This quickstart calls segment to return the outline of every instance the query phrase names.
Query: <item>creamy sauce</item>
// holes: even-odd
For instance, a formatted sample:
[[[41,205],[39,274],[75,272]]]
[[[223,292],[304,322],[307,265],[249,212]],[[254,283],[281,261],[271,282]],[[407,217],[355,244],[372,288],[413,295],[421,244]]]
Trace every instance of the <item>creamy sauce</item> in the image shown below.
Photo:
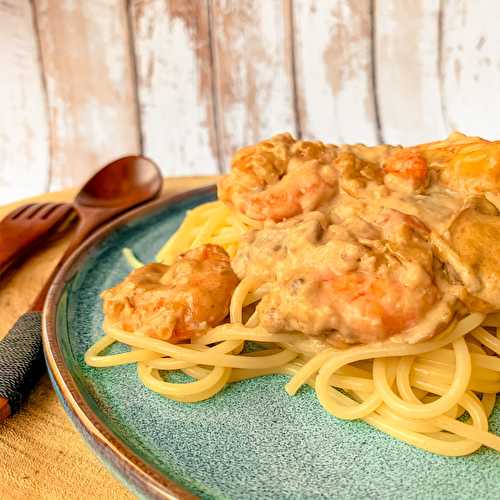
[[[338,188],[332,191],[334,175],[328,180],[329,198],[315,197],[313,192],[307,190],[307,199],[313,200],[303,212],[279,222],[266,219],[263,229],[252,231],[245,236],[231,265],[239,278],[256,276],[268,285],[269,292],[264,296],[257,308],[260,323],[271,331],[294,331],[339,344],[379,341],[391,337],[396,341],[416,342],[430,337],[448,324],[461,300],[470,308],[489,312],[500,310],[500,248],[500,218],[497,213],[500,206],[500,145],[457,134],[446,141],[410,148],[383,146],[372,148],[360,145],[328,149],[328,160],[324,154],[316,165],[309,155],[306,163],[311,169],[318,168],[323,179],[328,168],[336,171]],[[272,190],[279,191],[279,181]],[[287,212],[286,207],[280,207],[280,212]]]
[[[379,208],[373,212],[371,222],[352,214],[335,224],[327,214],[314,212],[248,233],[231,265],[239,277],[255,276],[270,284],[269,291],[257,307],[261,324],[270,331],[298,331],[310,335],[321,335],[328,333],[330,339],[351,343],[380,340],[414,326],[442,295],[442,291],[432,282],[433,256],[429,243],[408,222],[405,216],[393,210]],[[421,327],[423,337],[431,335],[436,325],[428,322],[430,328]]]

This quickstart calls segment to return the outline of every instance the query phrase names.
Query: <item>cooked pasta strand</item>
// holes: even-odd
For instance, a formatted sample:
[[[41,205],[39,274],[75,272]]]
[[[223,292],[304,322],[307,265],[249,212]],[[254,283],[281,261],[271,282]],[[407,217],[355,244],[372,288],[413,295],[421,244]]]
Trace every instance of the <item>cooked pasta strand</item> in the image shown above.
[[[269,284],[263,284],[256,279],[244,278],[231,296],[230,323],[218,326],[184,344],[175,344],[121,329],[107,321],[103,325],[105,335],[89,348],[85,356],[86,363],[95,367],[107,367],[136,362],[139,379],[150,389],[177,401],[188,402],[202,401],[215,395],[230,383],[261,376],[279,374],[291,377],[284,389],[293,396],[305,383],[312,387],[324,408],[334,416],[345,419],[362,419],[387,434],[430,452],[450,456],[468,455],[484,445],[500,452],[500,438],[488,431],[488,418],[493,409],[500,386],[500,313],[488,315],[473,313],[451,323],[445,331],[430,340],[411,345],[390,341],[353,347],[343,350],[327,347],[317,352],[305,351],[297,340],[304,337],[295,332],[271,333],[261,327],[257,312],[243,325],[243,308],[259,301],[269,292]],[[171,265],[175,258],[189,249],[204,243],[220,244],[232,257],[238,249],[241,235],[252,229],[260,229],[264,224],[232,210],[217,200],[189,211],[180,228],[158,252],[157,261]],[[187,383],[175,383],[168,379],[170,371],[180,370],[194,380]],[[116,342],[130,346],[130,352],[108,355],[101,353]],[[129,248],[123,252],[132,267],[142,266]],[[258,343],[264,348],[259,351],[245,352],[246,342]],[[466,412],[468,421],[456,420]],[[496,328],[495,336],[485,328]]]

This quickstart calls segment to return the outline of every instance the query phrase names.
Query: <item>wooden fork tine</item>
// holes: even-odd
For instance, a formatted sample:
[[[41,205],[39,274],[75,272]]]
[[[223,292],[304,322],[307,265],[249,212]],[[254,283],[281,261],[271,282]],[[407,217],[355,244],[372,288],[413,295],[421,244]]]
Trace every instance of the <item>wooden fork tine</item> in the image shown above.
[[[73,207],[71,204],[67,203],[61,203],[63,204],[58,204],[58,205],[54,211],[55,212],[66,212],[66,215],[69,215],[73,209]]]
[[[31,208],[34,204],[26,204],[28,205],[23,205],[19,207],[10,213],[7,217],[9,219],[15,219],[20,216],[23,212]]]
[[[51,210],[44,216],[42,216],[42,220],[46,220],[52,217],[60,221],[59,222],[58,226],[66,226],[64,221],[68,221],[71,213],[73,212],[73,208],[71,204],[61,203],[63,204],[57,204],[55,208]]]
[[[44,209],[47,205],[47,203],[43,203],[41,204],[35,204],[22,214],[23,218],[30,219],[31,219],[37,215],[37,213]]]
[[[60,207],[64,205],[60,203],[50,203],[46,205],[45,205],[43,209],[37,214],[38,218],[45,219],[46,219],[54,212]]]

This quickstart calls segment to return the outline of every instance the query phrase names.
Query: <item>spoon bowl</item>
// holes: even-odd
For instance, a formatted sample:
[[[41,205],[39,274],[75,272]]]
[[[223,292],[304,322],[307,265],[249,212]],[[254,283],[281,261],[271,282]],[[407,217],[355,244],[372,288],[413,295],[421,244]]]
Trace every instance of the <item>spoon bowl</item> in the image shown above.
[[[101,169],[90,179],[86,182],[74,200],[74,204],[82,207],[107,208],[124,207],[128,208],[144,202],[156,196],[162,188],[162,180],[160,171],[156,164],[147,158],[140,156],[128,156],[113,161]]]

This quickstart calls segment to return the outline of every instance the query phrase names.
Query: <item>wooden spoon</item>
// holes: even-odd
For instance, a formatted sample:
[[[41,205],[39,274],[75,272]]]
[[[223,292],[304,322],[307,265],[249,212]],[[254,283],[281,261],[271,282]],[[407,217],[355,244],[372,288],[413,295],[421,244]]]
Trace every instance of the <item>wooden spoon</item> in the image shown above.
[[[0,343],[0,421],[18,410],[22,400],[37,379],[43,368],[43,352],[41,338],[41,321],[44,302],[51,283],[61,265],[96,227],[131,208],[144,203],[158,196],[162,187],[162,178],[158,167],[149,159],[139,156],[129,156],[117,160],[109,164],[96,173],[83,187],[75,198],[73,205],[79,216],[79,222],[73,239],[51,274],[29,310],[21,316]]]

